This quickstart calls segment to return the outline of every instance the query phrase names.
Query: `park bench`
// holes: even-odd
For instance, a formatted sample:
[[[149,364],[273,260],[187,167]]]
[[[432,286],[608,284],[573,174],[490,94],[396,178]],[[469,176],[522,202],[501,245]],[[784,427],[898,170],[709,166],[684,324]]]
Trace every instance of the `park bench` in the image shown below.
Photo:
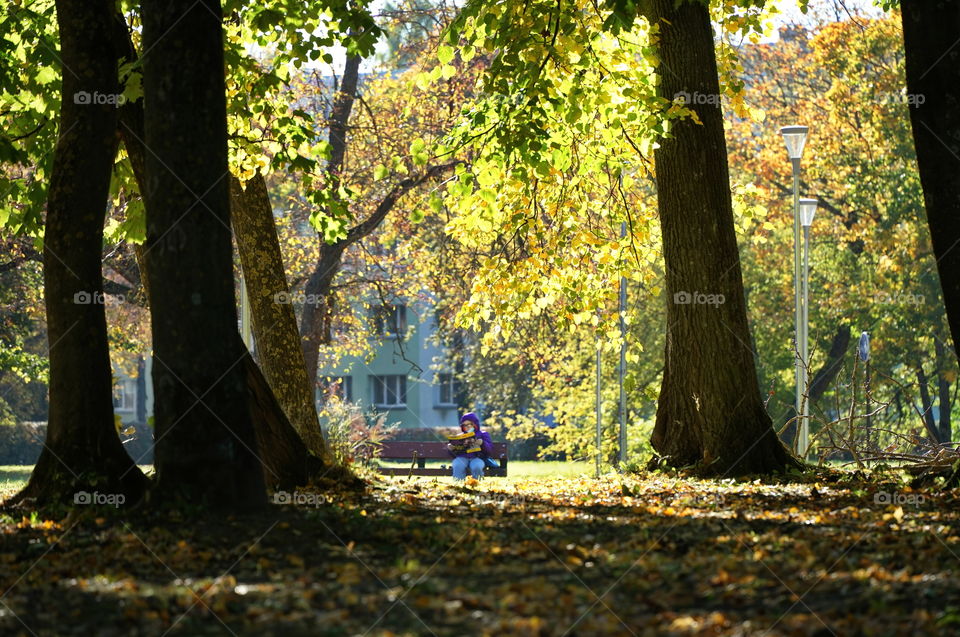
[[[453,460],[447,450],[447,442],[385,442],[382,447],[380,455],[381,459],[402,460],[409,462],[407,467],[380,467],[380,473],[387,475],[452,476],[452,471],[448,463],[447,468],[431,467],[426,467],[426,460],[433,459]],[[507,444],[494,442],[491,457],[500,464],[500,468],[494,469],[487,467],[484,472],[486,477],[507,477]]]

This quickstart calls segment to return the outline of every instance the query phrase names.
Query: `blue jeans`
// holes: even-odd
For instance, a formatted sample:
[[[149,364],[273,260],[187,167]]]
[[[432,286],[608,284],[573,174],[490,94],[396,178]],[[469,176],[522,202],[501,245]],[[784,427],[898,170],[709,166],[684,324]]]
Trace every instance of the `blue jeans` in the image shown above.
[[[465,480],[468,469],[475,479],[482,479],[484,470],[485,463],[482,459],[477,457],[471,458],[459,456],[454,458],[452,464],[453,478],[456,480]]]

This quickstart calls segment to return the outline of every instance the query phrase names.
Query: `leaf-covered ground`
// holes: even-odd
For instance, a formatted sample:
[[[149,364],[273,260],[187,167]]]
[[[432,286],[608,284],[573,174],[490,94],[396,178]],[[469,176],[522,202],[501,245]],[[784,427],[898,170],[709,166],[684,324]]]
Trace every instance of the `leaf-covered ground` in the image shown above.
[[[374,486],[367,495],[328,495],[304,490],[288,496],[297,503],[272,506],[269,512],[245,517],[212,519],[189,515],[160,519],[84,506],[62,521],[6,518],[0,548],[0,635],[452,635],[497,634],[520,635],[903,635],[960,633],[960,529],[956,493],[912,492],[899,485],[820,476],[820,481],[781,485],[756,482],[707,482],[653,475],[639,478],[499,480],[463,485],[432,479],[395,480]]]

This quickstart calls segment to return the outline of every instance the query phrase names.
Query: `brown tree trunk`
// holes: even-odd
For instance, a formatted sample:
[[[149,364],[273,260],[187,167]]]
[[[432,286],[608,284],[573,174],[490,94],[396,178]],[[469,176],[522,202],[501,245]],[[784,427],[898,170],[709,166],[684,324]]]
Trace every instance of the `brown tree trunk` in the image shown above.
[[[935,336],[935,352],[936,356],[939,414],[938,433],[940,443],[948,443],[952,441],[951,420],[951,411],[950,382],[946,374],[948,367],[953,365],[956,361],[948,360],[946,348],[940,336]]]
[[[115,427],[112,399],[112,376],[105,318],[101,261],[104,223],[116,140],[116,97],[119,90],[117,72],[118,57],[109,39],[97,39],[89,34],[108,32],[113,26],[113,4],[102,0],[59,0],[56,4],[63,65],[59,137],[55,149],[49,191],[44,240],[44,283],[50,363],[49,384],[50,395],[48,425],[43,450],[28,484],[15,500],[31,499],[39,505],[61,502],[74,503],[77,491],[123,494],[128,504],[140,499],[147,480],[123,448]]]
[[[323,235],[318,235],[318,258],[317,265],[307,282],[300,329],[302,348],[310,389],[315,390],[317,379],[317,370],[320,346],[329,342],[330,334],[330,324],[334,310],[332,296],[328,291],[339,269],[343,249],[336,244],[326,244]],[[361,58],[357,56],[348,56],[341,82],[334,99],[328,131],[328,140],[331,147],[331,154],[326,168],[328,188],[336,200],[344,163],[347,144],[347,129],[357,91]]]
[[[232,511],[266,504],[261,462],[250,412],[243,360],[246,353],[238,334],[231,245],[222,19],[219,0],[145,0],[142,5],[144,50],[145,145],[150,151],[146,158],[147,266],[152,285],[150,302],[153,331],[157,497],[163,500],[190,502]]]
[[[292,484],[305,485],[303,468],[307,467],[312,472],[309,477],[315,477],[322,472],[329,477],[342,473],[331,469],[315,458],[308,458],[307,447],[303,444],[297,445],[289,439],[298,435],[276,399],[271,400],[264,397],[264,387],[268,387],[260,370],[245,369],[250,397],[249,403],[256,430],[256,438],[261,451],[264,477],[267,484],[288,489]],[[140,100],[126,103],[120,110],[120,125],[121,137],[130,159],[135,177],[142,193],[146,190],[146,150],[143,144],[143,104]],[[141,272],[140,278],[149,302],[150,280],[143,246],[138,244],[135,248],[136,260]],[[137,56],[127,30],[123,27],[117,34],[128,61],[134,61]],[[282,361],[300,355],[299,339],[294,319],[293,329],[294,339],[288,350],[279,357]],[[251,243],[244,237],[249,224],[235,224],[238,245]],[[251,297],[267,294],[269,287],[261,293],[256,286],[259,280],[247,281]],[[259,315],[258,305],[253,308],[254,325],[267,324],[270,318]],[[354,478],[343,473],[343,481],[352,483]],[[316,419],[311,395],[309,405]],[[251,358],[244,365],[256,363]]]
[[[259,173],[244,186],[235,177],[231,177],[231,200],[232,220],[251,307],[253,330],[261,368],[279,404],[311,452],[322,459],[326,454],[326,447],[318,420],[312,383],[308,378],[295,316],[290,298],[271,205],[265,179]]]
[[[929,391],[928,380],[921,364],[916,369],[916,374],[921,401],[921,406],[922,410],[921,415],[922,421],[927,432],[930,442],[935,443],[939,441],[939,433],[936,427],[932,411],[933,406]]]
[[[652,0],[650,22],[660,29],[659,95],[671,100],[679,91],[713,97],[707,104],[692,105],[702,124],[686,119],[672,122],[670,134],[655,152],[656,178],[668,293],[665,367],[652,442],[655,449],[672,466],[696,465],[703,474],[726,475],[783,470],[795,462],[774,432],[761,399],[748,324],[738,250],[735,237],[722,114],[718,104],[719,86],[712,29],[706,4],[694,1]]]
[[[823,364],[814,374],[810,383],[808,400],[811,408],[819,402],[828,389],[840,371],[850,341],[851,331],[849,325],[840,325],[837,329],[826,356],[826,360]],[[786,423],[782,422],[778,430],[783,429],[781,440],[788,446],[792,448],[796,435],[796,420],[794,419],[784,430]],[[788,420],[795,418],[795,406],[789,412]]]
[[[944,302],[955,351],[960,351],[960,234],[960,142],[960,67],[956,43],[960,28],[960,0],[901,0],[907,92],[917,98],[909,109],[918,167],[933,248],[943,293]]]

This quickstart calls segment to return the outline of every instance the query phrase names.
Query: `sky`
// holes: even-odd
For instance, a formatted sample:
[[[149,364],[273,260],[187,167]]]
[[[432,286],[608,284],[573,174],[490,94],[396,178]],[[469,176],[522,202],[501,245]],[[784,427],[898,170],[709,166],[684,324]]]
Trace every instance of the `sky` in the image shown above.
[[[845,19],[850,15],[879,15],[883,12],[875,7],[872,0],[809,0],[809,10],[805,16],[800,10],[798,0],[773,0],[781,13],[772,20],[774,27],[763,41],[770,42],[778,40],[777,27],[787,24],[803,23],[812,24],[818,16],[832,20]],[[334,56],[333,68],[338,75],[344,64],[345,54],[343,47],[332,47],[327,50]],[[373,59],[363,61],[360,72],[368,72],[376,68],[377,61]],[[370,5],[375,13],[385,5],[385,0],[374,0]],[[378,43],[378,54],[385,53],[387,49],[385,39]],[[328,65],[320,63],[319,66],[328,72]]]

